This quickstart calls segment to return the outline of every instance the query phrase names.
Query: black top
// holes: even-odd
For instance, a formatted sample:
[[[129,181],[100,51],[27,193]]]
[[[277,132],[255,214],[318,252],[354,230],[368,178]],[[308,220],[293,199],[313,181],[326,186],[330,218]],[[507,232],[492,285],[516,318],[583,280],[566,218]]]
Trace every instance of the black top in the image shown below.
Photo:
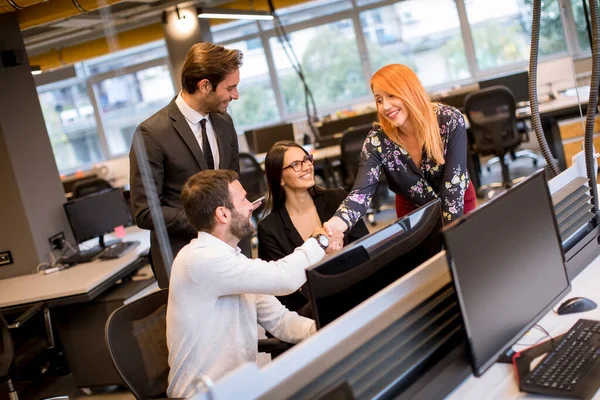
[[[279,210],[273,211],[258,224],[258,258],[267,261],[277,260],[291,254],[298,247],[305,243],[300,234],[295,227],[285,207],[283,207]],[[333,216],[336,210],[345,198],[347,194],[345,190],[340,188],[332,189],[316,190],[313,195],[313,200],[321,222],[326,222]],[[344,238],[344,246],[368,234],[368,230],[361,218]]]
[[[298,247],[302,245],[304,241],[294,225],[285,206],[279,210],[273,211],[258,224],[258,258],[267,261],[274,261],[289,255]],[[326,222],[333,216],[337,208],[346,197],[348,193],[343,189],[318,189],[310,191],[321,222]],[[301,315],[309,318],[313,317],[310,308],[307,304],[308,289],[304,286],[297,291],[287,296],[277,296],[282,304],[292,311],[297,311]],[[364,221],[360,219],[344,238],[344,246],[365,236],[369,233]]]
[[[464,118],[458,109],[446,105],[434,103],[433,107],[437,117],[444,149],[445,164],[439,166],[434,159],[430,158],[423,152],[421,168],[418,168],[409,155],[408,151],[388,138],[380,126],[375,126],[367,136],[361,154],[361,163],[354,186],[349,195],[340,206],[335,215],[342,218],[350,227],[366,213],[380,178],[381,172],[385,173],[389,187],[394,192],[404,197],[417,206],[421,206],[439,197],[442,203],[443,217],[445,221],[453,221],[462,216],[464,207],[464,197],[468,184],[467,159],[467,138]]]

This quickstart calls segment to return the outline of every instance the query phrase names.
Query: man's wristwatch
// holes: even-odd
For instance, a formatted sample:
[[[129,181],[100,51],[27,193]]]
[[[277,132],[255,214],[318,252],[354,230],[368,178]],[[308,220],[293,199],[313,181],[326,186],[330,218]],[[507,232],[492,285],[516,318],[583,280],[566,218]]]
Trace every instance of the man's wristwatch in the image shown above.
[[[325,250],[329,247],[329,239],[326,235],[322,234],[312,235],[311,237],[316,239],[317,242],[322,249]]]

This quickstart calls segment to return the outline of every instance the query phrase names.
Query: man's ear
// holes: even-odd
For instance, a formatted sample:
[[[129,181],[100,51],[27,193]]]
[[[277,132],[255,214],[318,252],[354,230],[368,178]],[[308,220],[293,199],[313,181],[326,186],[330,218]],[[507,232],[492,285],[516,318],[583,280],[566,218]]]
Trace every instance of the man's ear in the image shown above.
[[[217,224],[226,224],[230,222],[231,216],[231,212],[228,208],[221,206],[216,208],[214,217],[215,217]]]
[[[203,94],[207,94],[208,92],[212,91],[212,85],[208,79],[201,79],[197,84],[197,89],[199,92]]]

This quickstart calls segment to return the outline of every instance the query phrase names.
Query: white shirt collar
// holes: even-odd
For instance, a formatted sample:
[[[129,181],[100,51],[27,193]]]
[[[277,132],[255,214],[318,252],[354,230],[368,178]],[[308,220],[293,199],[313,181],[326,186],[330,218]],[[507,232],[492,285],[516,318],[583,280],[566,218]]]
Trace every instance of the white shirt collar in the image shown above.
[[[208,120],[208,115],[204,116],[192,108],[186,103],[181,94],[183,92],[180,92],[177,97],[175,101],[177,106],[184,116],[190,123],[194,124],[198,124],[202,119],[207,118]]]
[[[221,248],[225,251],[233,252],[237,255],[241,253],[241,249],[238,246],[234,249],[228,244],[223,241],[210,233],[201,231],[202,232],[198,232],[198,239],[196,243],[200,245],[204,245],[210,247],[216,247]]]

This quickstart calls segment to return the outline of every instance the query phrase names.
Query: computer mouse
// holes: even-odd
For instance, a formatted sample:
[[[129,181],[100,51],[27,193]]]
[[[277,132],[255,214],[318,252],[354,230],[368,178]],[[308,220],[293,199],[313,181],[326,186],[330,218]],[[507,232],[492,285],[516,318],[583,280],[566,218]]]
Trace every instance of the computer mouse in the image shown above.
[[[583,297],[575,297],[566,300],[560,305],[557,311],[558,315],[563,315],[576,313],[588,311],[595,309],[598,305],[593,301]]]

